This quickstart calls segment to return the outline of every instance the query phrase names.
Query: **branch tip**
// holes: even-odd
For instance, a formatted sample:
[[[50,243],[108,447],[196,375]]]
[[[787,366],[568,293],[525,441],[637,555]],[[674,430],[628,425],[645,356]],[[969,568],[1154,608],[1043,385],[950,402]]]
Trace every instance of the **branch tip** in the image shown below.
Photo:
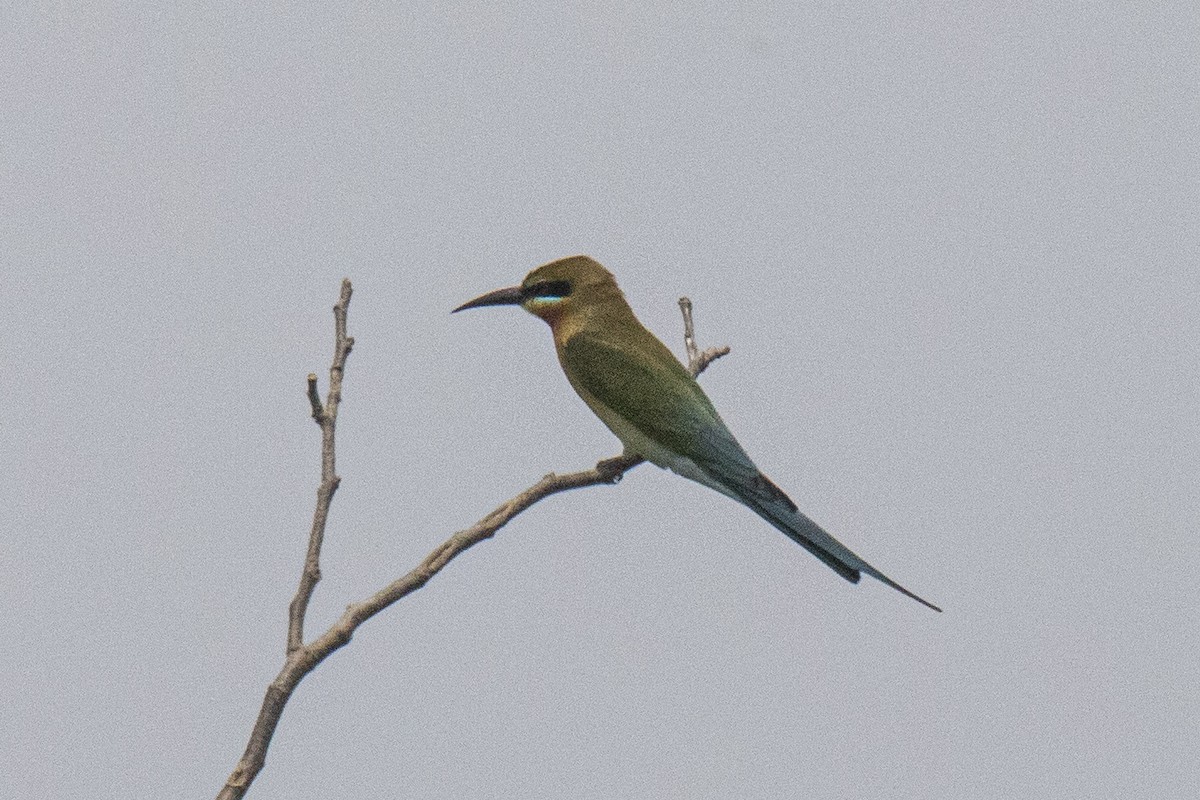
[[[697,377],[714,361],[730,352],[730,348],[727,346],[700,351],[695,342],[692,301],[688,297],[684,296],[679,298],[678,303],[684,320],[684,339],[688,369],[693,378]]]

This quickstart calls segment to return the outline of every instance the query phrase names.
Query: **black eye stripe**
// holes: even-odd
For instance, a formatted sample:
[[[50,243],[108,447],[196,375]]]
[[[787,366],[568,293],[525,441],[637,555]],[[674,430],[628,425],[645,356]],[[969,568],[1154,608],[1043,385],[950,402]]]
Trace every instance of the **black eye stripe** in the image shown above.
[[[527,298],[558,298],[570,296],[572,288],[570,282],[565,280],[552,280],[550,281],[543,281],[536,283],[524,288],[522,294]]]

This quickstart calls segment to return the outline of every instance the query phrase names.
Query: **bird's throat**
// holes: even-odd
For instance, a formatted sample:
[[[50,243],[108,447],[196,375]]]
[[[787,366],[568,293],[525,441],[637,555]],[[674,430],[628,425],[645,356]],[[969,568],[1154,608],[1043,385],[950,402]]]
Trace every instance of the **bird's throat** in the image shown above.
[[[548,313],[544,315],[538,315],[550,326],[556,346],[560,349],[565,346],[566,342],[583,328],[584,322],[581,315],[564,313]]]

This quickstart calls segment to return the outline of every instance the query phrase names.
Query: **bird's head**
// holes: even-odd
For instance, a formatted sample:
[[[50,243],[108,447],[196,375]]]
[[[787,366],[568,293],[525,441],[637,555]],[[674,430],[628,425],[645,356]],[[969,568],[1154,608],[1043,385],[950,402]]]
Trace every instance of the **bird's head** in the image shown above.
[[[497,305],[518,305],[547,322],[553,327],[558,320],[580,312],[613,296],[620,297],[620,292],[612,275],[600,264],[588,256],[579,255],[552,261],[531,271],[519,286],[496,290],[476,298],[456,308],[454,312],[472,308]]]

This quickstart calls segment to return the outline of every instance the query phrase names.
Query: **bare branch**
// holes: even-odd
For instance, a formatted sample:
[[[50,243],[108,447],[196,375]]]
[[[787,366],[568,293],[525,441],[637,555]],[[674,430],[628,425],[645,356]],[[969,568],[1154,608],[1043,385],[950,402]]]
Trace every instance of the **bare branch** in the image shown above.
[[[345,280],[335,311],[335,351],[330,373],[330,389],[323,408],[316,390],[316,375],[308,375],[308,394],[314,418],[322,429],[322,476],[305,565],[297,592],[290,606],[287,652],[283,667],[268,688],[245,751],[216,800],[237,800],[243,797],[265,763],[270,742],[287,703],[299,682],[334,652],[347,644],[359,626],[428,582],[458,555],[480,542],[491,537],[516,516],[543,499],[568,490],[619,482],[626,471],[644,462],[640,456],[624,454],[599,461],[593,468],[563,475],[550,474],[496,508],[472,526],[457,532],[427,555],[417,567],[360,603],[352,604],[326,632],[307,644],[303,644],[303,623],[309,601],[320,577],[319,558],[330,503],[340,480],[335,471],[334,436],[345,363],[354,343],[346,334],[346,316],[352,291],[349,280]],[[690,301],[681,297],[689,371],[695,378],[713,361],[729,352],[728,346],[697,352],[694,340]]]
[[[346,362],[354,344],[353,338],[347,335],[347,313],[353,289],[349,279],[343,279],[338,302],[333,307],[335,322],[335,349],[330,371],[330,387],[323,407],[318,397],[316,375],[310,374],[307,380],[307,391],[314,418],[322,431],[321,464],[321,477],[305,561],[297,591],[289,607],[289,622],[286,652],[290,654],[302,646],[304,620],[312,594],[321,577],[320,555],[330,504],[340,482],[340,477],[336,475],[335,438],[337,417]]]
[[[692,313],[692,303],[688,297],[684,296],[678,300],[684,322],[684,338],[689,370],[693,377],[698,377],[713,361],[730,353],[730,348],[726,346],[699,351],[695,343]]]

